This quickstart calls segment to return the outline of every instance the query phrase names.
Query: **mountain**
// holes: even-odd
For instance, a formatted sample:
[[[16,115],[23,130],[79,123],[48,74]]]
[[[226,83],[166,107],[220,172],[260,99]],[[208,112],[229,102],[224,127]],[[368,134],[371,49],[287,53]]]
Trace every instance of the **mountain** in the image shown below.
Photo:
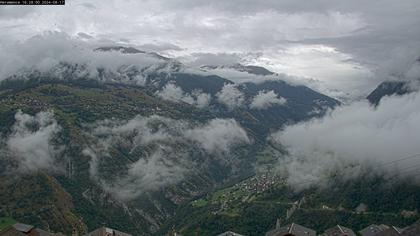
[[[412,212],[419,208],[420,187],[413,180],[389,181],[388,177],[379,175],[373,177],[369,172],[354,179],[340,179],[340,176],[333,180],[335,185],[319,187],[315,186],[302,191],[296,191],[290,186],[286,184],[285,180],[271,172],[265,172],[221,189],[183,205],[177,209],[175,216],[170,219],[161,230],[161,234],[171,229],[183,235],[216,235],[229,230],[245,235],[255,236],[264,234],[275,227],[276,222],[279,218],[282,226],[293,223],[304,225],[321,233],[337,224],[344,225],[354,230],[358,231],[372,224],[382,224],[398,226],[402,228],[410,225],[419,219],[418,213],[408,216],[403,212]],[[356,208],[362,203],[367,206],[367,211],[363,213],[357,212]]]
[[[374,90],[367,96],[367,100],[372,104],[377,105],[379,104],[381,99],[386,96],[399,95],[404,95],[419,90],[420,80],[418,76],[418,72],[420,67],[420,57],[412,63],[404,73],[397,76],[404,79],[403,80],[387,81],[383,82],[377,86],[375,90]]]
[[[169,58],[163,56],[157,53],[153,52],[148,52],[137,49],[133,47],[115,46],[105,46],[103,47],[99,47],[95,49],[94,50],[94,51],[103,52],[110,52],[114,51],[119,52],[125,54],[146,54],[150,55],[159,59],[165,60],[169,60]]]
[[[397,95],[403,95],[411,92],[412,90],[409,85],[409,82],[405,81],[386,81],[384,82],[383,82],[374,90],[367,96],[368,101],[372,104],[377,105],[379,104],[381,99],[386,96]]]
[[[201,68],[206,70],[223,69],[233,69],[242,72],[246,72],[250,74],[262,76],[274,75],[275,73],[265,68],[260,66],[246,65],[241,65],[243,64],[235,63],[237,64],[229,65],[225,65],[219,66],[209,65],[201,66]]]
[[[272,91],[279,96],[284,99],[285,103],[281,105],[275,105],[260,109],[250,108],[249,112],[260,121],[265,123],[268,128],[275,129],[279,129],[285,122],[293,123],[308,119],[310,117],[318,117],[323,115],[327,110],[341,104],[338,101],[315,91],[304,86],[298,86],[292,85],[280,80],[268,80],[260,83],[255,83],[247,82],[242,84],[241,87],[245,93],[251,100],[257,96],[263,91]],[[283,122],[279,122],[279,120],[283,120]]]
[[[0,215],[12,216],[16,220],[45,228],[60,229],[69,235],[74,229],[81,234],[104,225],[137,235],[150,235],[157,232],[174,215],[177,208],[220,187],[254,175],[258,152],[266,149],[268,135],[285,124],[297,122],[321,116],[326,109],[339,105],[337,101],[303,86],[294,86],[280,80],[264,80],[259,83],[236,83],[226,78],[203,71],[199,68],[191,68],[175,60],[163,58],[132,48],[98,48],[98,54],[113,52],[139,56],[138,63],[121,65],[113,68],[104,66],[94,68],[90,65],[72,63],[63,61],[46,70],[26,69],[1,81],[0,90],[0,177],[9,181],[0,181],[0,188],[11,193],[3,196]],[[28,207],[28,200],[39,203]]]

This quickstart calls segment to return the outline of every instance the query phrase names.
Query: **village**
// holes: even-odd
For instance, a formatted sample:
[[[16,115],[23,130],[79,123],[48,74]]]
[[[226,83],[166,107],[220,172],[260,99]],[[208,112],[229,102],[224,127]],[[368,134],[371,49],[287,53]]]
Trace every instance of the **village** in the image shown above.
[[[277,220],[275,228],[267,232],[264,236],[342,236],[354,236],[358,235],[363,236],[416,236],[420,235],[420,221],[415,222],[414,224],[401,228],[395,226],[391,226],[383,224],[378,225],[374,224],[368,226],[360,230],[356,233],[351,229],[341,225],[337,225],[328,229],[324,232],[319,234],[314,230],[298,224],[294,223],[282,226],[280,220]],[[0,230],[0,236],[23,236],[27,235],[32,236],[65,236],[61,233],[51,233],[33,226],[21,223],[15,223],[6,227],[2,230]],[[93,231],[82,236],[133,236],[130,234],[126,233],[107,227],[101,227]],[[228,231],[215,236],[246,236],[241,234],[230,231]],[[165,235],[172,236],[183,236],[175,232],[171,232]],[[79,235],[75,232],[70,236],[77,236]]]

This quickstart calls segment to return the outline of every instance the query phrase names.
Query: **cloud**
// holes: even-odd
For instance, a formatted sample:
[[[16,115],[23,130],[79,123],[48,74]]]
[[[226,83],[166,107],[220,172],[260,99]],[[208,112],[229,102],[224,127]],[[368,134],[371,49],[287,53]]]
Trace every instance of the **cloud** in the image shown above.
[[[137,72],[134,77],[130,76],[130,71],[143,71],[143,73],[148,73],[150,68],[153,72],[155,68],[151,68],[152,66],[159,67],[166,63],[153,55],[141,53],[135,54],[124,54],[116,51],[100,52],[92,50],[102,44],[98,43],[89,43],[59,32],[49,32],[42,35],[38,35],[22,42],[13,42],[0,48],[1,53],[0,58],[3,62],[0,66],[0,81],[16,73],[21,74],[27,71],[37,70],[41,72],[51,74],[58,79],[62,79],[67,69],[76,75],[81,76],[86,76],[98,79],[98,69],[103,68],[112,75],[107,77],[105,76],[100,79],[112,81],[120,81],[128,83],[144,83],[144,77],[135,77],[142,74]],[[70,68],[63,67],[63,63],[69,63],[77,66],[74,71]]]
[[[144,117],[138,116],[128,121],[114,120],[106,120],[88,125],[90,131],[87,134],[92,143],[84,148],[83,154],[91,158],[90,165],[90,172],[92,179],[102,186],[104,190],[112,194],[118,199],[125,201],[131,200],[145,192],[157,190],[181,181],[195,171],[204,171],[210,161],[234,168],[238,157],[230,153],[230,149],[238,145],[250,143],[247,133],[236,121],[229,119],[214,119],[200,125],[183,120],[175,120],[159,116]],[[124,150],[129,159],[134,161],[127,166],[115,171],[112,179],[107,174],[100,171],[102,167],[108,165],[106,161],[113,160],[116,150]]]
[[[34,12],[35,12],[35,10],[33,6],[27,6],[23,7],[19,6],[2,6],[4,7],[0,8],[0,20],[3,20],[8,19],[8,20],[12,19],[16,19],[26,17],[30,14]]]
[[[170,185],[175,184],[183,180],[188,171],[187,167],[191,168],[193,163],[179,163],[185,160],[178,153],[173,151],[171,148],[166,147],[161,149],[156,150],[145,158],[142,158],[128,166],[127,173],[119,177],[113,181],[108,181],[99,176],[98,169],[99,163],[100,161],[94,151],[87,149],[84,150],[84,155],[91,157],[90,166],[90,173],[92,178],[99,183],[102,188],[107,192],[112,194],[117,199],[124,201],[129,201],[148,191],[154,191]]]
[[[249,139],[245,130],[241,128],[239,124],[235,120],[231,119],[214,119],[207,123],[206,125],[188,130],[185,131],[185,136],[190,139],[199,143],[204,150],[211,153],[228,153],[230,149],[233,145],[246,143],[250,143],[250,139]]]
[[[76,35],[82,39],[92,39],[94,38],[90,35],[82,32],[80,32]]]
[[[372,107],[367,101],[357,102],[337,108],[323,118],[317,119],[287,127],[283,130],[273,134],[272,139],[286,147],[290,151],[290,156],[281,162],[284,168],[288,168],[291,175],[290,181],[298,181],[314,180],[322,183],[324,177],[335,169],[352,170],[343,173],[343,177],[354,176],[352,168],[364,168],[370,165],[374,168],[386,163],[400,159],[407,156],[420,153],[418,144],[420,141],[418,121],[420,117],[420,94],[416,93],[399,97],[384,97],[379,107]],[[412,166],[419,163],[419,159],[412,159],[381,167],[378,171],[388,171],[395,174],[398,170]]]
[[[193,66],[197,66],[198,67],[206,65],[215,66],[232,65],[238,63],[240,63],[243,59],[245,55],[233,53],[193,53],[186,56],[178,58],[180,60]]]
[[[277,105],[282,105],[286,104],[287,100],[284,98],[278,95],[273,91],[272,90],[270,91],[259,91],[259,92],[253,99],[250,105],[251,110],[252,109],[265,109],[272,106]]]
[[[62,150],[60,147],[53,144],[53,140],[61,129],[61,128],[57,123],[52,112],[41,112],[33,116],[26,114],[19,110],[15,115],[15,119],[16,121],[11,130],[11,132],[5,140],[6,150],[7,154],[13,163],[16,163],[16,170],[23,173],[32,172],[39,170],[53,171],[57,170],[56,158],[60,154]]]
[[[165,86],[162,90],[157,92],[156,94],[163,99],[175,102],[184,102],[195,106],[199,108],[203,108],[208,106],[211,100],[211,95],[198,90],[194,91],[190,94],[184,92],[181,88],[177,86],[173,83],[169,83],[165,85]]]
[[[123,40],[135,45],[144,45],[153,50],[164,50],[174,56],[186,57],[190,54],[229,54],[242,56],[251,53],[264,55],[256,62],[276,72],[322,81],[337,90],[343,90],[342,95],[355,98],[363,95],[385,79],[379,72],[386,69],[388,59],[398,63],[397,51],[419,53],[420,32],[418,28],[420,21],[417,13],[420,7],[418,0],[408,0],[403,3],[390,0],[368,2],[359,0],[349,2],[316,0],[310,2],[286,0],[257,2],[234,0],[229,2],[164,0],[160,1],[125,1],[107,0],[96,2],[75,0],[61,7],[48,6],[41,8],[5,7],[0,13],[0,44],[6,49],[11,42],[21,41],[49,30],[64,32],[72,37],[82,32],[94,38],[87,41],[106,42],[119,42]],[[231,62],[237,59],[225,57],[226,62]],[[214,57],[210,61],[217,63]],[[16,24],[22,26],[15,29]]]
[[[163,43],[151,43],[143,44],[138,47],[148,51],[160,52],[171,51],[182,51],[183,49],[177,45],[165,42],[161,42]]]
[[[216,95],[218,101],[223,104],[230,109],[233,109],[242,106],[245,100],[244,95],[240,90],[236,88],[236,85],[232,84],[225,84],[223,88]]]

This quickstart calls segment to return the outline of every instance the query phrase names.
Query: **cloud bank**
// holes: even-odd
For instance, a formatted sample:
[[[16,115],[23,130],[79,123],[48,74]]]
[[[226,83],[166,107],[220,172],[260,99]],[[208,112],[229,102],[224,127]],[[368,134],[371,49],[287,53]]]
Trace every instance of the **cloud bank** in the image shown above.
[[[362,168],[366,165],[379,166],[415,154],[419,154],[420,130],[418,124],[420,117],[420,93],[415,93],[399,97],[384,97],[379,106],[374,107],[366,101],[352,103],[352,104],[336,108],[323,118],[317,119],[287,127],[283,130],[273,134],[272,139],[286,147],[290,151],[290,156],[281,161],[283,166],[291,175],[289,179],[291,183],[311,181],[322,182],[323,178],[338,168],[344,170],[343,176],[356,176],[354,168]],[[387,171],[394,174],[400,170],[420,163],[420,158],[414,158],[379,168],[379,171]]]
[[[106,120],[91,125],[88,135],[92,144],[86,147],[82,154],[90,157],[90,176],[95,180],[107,191],[119,199],[124,201],[133,199],[146,191],[157,190],[179,182],[194,171],[199,171],[206,167],[211,160],[230,167],[238,161],[236,155],[229,155],[232,147],[243,144],[247,144],[251,142],[246,132],[236,121],[229,119],[214,119],[204,124],[199,125],[181,120],[175,120],[159,116],[144,117],[138,116],[128,121]],[[108,179],[101,171],[101,166],[112,160],[116,150],[126,150],[125,154],[135,161],[128,165],[125,170],[116,171],[114,178]]]
[[[57,170],[56,158],[61,153],[62,149],[58,146],[53,144],[53,140],[61,129],[61,128],[57,123],[52,112],[41,112],[33,116],[26,114],[19,110],[15,115],[15,123],[11,129],[11,133],[7,137],[5,141],[5,150],[7,157],[13,163],[11,169],[13,171],[24,173],[32,172],[40,170],[51,171]]]
[[[151,54],[140,53],[134,54],[125,54],[115,51],[98,52],[93,50],[101,45],[100,43],[87,43],[70,36],[65,33],[57,32],[46,32],[46,33],[32,37],[24,41],[10,42],[0,45],[0,60],[4,62],[0,66],[0,81],[15,74],[24,74],[24,72],[38,71],[48,73],[58,79],[64,79],[63,77],[68,75],[64,72],[73,73],[72,79],[76,79],[82,77],[94,78],[117,82],[121,82],[132,83],[142,85],[145,81],[140,72],[146,73],[149,71],[155,71],[167,63]],[[100,67],[109,73],[99,78],[98,76]],[[63,63],[71,64],[73,67],[65,67]],[[139,72],[134,75],[130,77],[130,72]]]
[[[210,1],[169,0],[155,1],[132,1],[104,0],[99,2],[87,0],[72,0],[63,7],[47,6],[42,8],[5,6],[0,12],[0,55],[12,52],[8,49],[13,42],[23,41],[31,37],[51,30],[61,32],[89,43],[137,45],[145,49],[156,50],[166,55],[178,57],[198,56],[201,63],[215,62],[224,63],[241,62],[245,54],[258,55],[252,63],[266,67],[276,72],[299,77],[304,81],[312,79],[326,84],[324,87],[336,90],[340,97],[361,97],[388,77],[383,77],[381,71],[388,71],[390,64],[402,62],[397,55],[420,54],[420,36],[418,11],[420,6],[417,0],[407,0],[402,3],[393,0],[375,1],[336,1],[314,0],[310,3],[306,1],[286,0],[277,1],[269,0],[261,2],[234,0],[228,2]],[[25,55],[26,51],[17,50],[16,55]],[[5,58],[14,58],[13,53]],[[9,69],[14,62],[4,68]]]

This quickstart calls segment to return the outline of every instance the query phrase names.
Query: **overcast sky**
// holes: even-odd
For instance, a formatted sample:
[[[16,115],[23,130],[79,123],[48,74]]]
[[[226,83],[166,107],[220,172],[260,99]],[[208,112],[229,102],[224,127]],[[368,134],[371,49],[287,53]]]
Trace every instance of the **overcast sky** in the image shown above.
[[[104,0],[66,0],[66,6],[0,6],[0,46],[4,46],[17,40],[23,40],[46,31],[60,31],[89,42],[119,43],[132,44],[142,48],[181,58],[186,61],[202,60],[203,55],[209,58],[206,62],[221,63],[233,63],[238,61],[265,66],[274,71],[321,81],[324,87],[340,90],[352,97],[364,96],[381,81],[402,73],[416,58],[420,57],[420,0],[356,0],[348,1],[326,0],[228,0]]]

